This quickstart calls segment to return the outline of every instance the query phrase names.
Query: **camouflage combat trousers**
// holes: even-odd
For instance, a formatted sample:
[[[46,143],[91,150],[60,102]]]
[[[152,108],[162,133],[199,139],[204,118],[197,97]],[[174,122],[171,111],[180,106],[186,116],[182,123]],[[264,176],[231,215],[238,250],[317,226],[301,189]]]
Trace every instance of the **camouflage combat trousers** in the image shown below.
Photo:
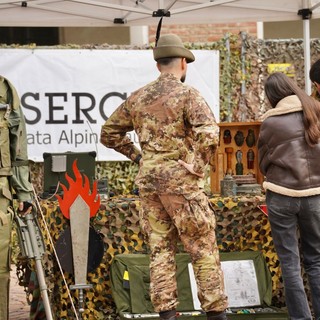
[[[177,194],[149,194],[140,191],[141,208],[140,213],[140,221],[142,229],[146,236],[151,250],[150,261],[150,290],[151,300],[156,312],[175,309],[178,303],[177,298],[176,268],[175,259],[176,246],[179,240],[184,245],[184,250],[190,254],[197,285],[199,300],[204,311],[224,311],[227,307],[227,298],[224,292],[223,274],[221,268],[218,248],[216,243],[215,228],[216,222],[213,210],[205,193],[201,192],[181,195]]]
[[[9,190],[8,177],[0,177],[0,320],[8,320],[9,298],[10,270],[10,255],[11,251],[10,246],[11,239],[12,219],[12,214],[8,212],[8,209],[10,204],[10,200],[4,196],[10,194]]]

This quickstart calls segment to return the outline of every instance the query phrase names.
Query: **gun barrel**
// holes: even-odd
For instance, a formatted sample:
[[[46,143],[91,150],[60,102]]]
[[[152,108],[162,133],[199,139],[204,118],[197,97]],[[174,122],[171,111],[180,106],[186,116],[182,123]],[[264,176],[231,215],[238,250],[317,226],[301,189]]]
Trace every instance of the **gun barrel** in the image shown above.
[[[30,259],[34,259],[35,261],[36,272],[40,291],[43,302],[47,320],[53,320],[49,297],[48,296],[48,289],[45,280],[45,276],[42,264],[42,257],[45,251],[44,243],[40,229],[34,213],[32,212],[21,217],[17,215],[15,217],[17,228],[17,232],[19,240],[19,243],[22,254]]]

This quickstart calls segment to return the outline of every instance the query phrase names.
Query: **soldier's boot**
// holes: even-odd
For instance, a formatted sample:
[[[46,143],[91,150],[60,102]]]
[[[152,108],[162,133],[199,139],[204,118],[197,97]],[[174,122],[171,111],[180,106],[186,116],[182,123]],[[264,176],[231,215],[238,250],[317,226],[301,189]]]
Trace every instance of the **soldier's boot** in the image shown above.
[[[207,320],[228,320],[228,319],[225,312],[217,312],[209,311],[211,312],[207,312]]]
[[[177,319],[176,315],[176,313],[177,315],[176,310],[171,310],[167,311],[163,311],[159,313],[160,319],[163,320],[175,320]]]

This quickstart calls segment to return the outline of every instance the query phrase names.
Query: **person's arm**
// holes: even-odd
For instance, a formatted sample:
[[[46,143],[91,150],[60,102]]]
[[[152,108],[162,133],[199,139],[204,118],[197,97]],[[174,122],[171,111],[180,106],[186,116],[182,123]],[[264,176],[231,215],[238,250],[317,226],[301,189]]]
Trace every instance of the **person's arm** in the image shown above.
[[[194,142],[194,150],[193,171],[200,177],[204,176],[205,170],[206,167],[213,156],[219,142],[219,127],[216,122],[213,113],[203,97],[195,90],[191,90],[188,103],[187,114],[187,120],[192,129],[192,138]]]
[[[21,203],[25,201],[32,201],[33,197],[33,190],[32,185],[30,181],[30,175],[28,158],[27,145],[27,138],[25,120],[20,106],[17,108],[12,110],[9,120],[10,138],[10,149],[12,170],[13,174],[11,178],[11,184],[17,196],[19,202],[20,202],[19,206],[21,207]]]
[[[258,149],[258,158],[259,168],[262,174],[265,175],[266,175],[268,168],[270,164],[269,157],[269,149],[268,144],[264,141],[268,141],[265,136],[265,131],[263,123],[260,128],[260,131],[257,145]]]
[[[105,146],[113,149],[118,152],[122,154],[131,160],[139,164],[141,159],[141,152],[134,144],[127,135],[127,132],[133,131],[133,126],[130,114],[126,107],[127,101],[124,101],[107,120],[102,127],[101,132],[100,142]]]

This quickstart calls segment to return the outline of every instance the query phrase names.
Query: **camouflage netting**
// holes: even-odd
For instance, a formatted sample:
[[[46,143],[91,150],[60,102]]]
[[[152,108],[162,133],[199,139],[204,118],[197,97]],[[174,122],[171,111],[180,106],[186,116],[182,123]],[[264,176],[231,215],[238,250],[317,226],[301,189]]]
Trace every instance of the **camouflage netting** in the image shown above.
[[[114,198],[106,201],[102,201],[100,209],[95,217],[91,219],[91,225],[102,235],[105,248],[101,264],[92,272],[88,273],[88,283],[92,284],[93,288],[85,291],[85,303],[83,319],[118,319],[112,297],[109,269],[110,264],[114,256],[120,253],[142,253],[147,254],[149,250],[140,231],[138,217],[139,202],[137,198]],[[263,252],[272,275],[273,305],[280,307],[284,306],[283,291],[283,286],[280,275],[279,265],[272,241],[268,219],[257,206],[264,202],[264,197],[256,196],[254,197],[215,198],[211,199],[216,211],[217,223],[217,236],[219,248],[223,252],[253,250],[258,250]],[[44,259],[47,281],[50,292],[50,297],[55,318],[61,320],[74,319],[74,314],[67,291],[53,255],[53,251],[46,235],[48,253]],[[42,201],[41,206],[55,244],[64,229],[68,227],[69,221],[62,216],[57,201]],[[35,298],[32,305],[32,319],[41,319],[41,304],[35,289]],[[64,274],[69,285],[73,284],[73,276],[66,272]],[[77,292],[71,291],[74,304],[77,309],[78,296]],[[32,282],[31,286],[36,284]]]
[[[268,65],[275,63],[286,63],[291,64],[295,79],[303,89],[304,87],[304,53],[303,40],[296,39],[282,40],[260,40],[245,34],[226,34],[226,36],[218,41],[210,43],[186,43],[187,48],[198,50],[218,50],[220,57],[220,122],[257,121],[268,108],[263,91],[263,83],[268,74]],[[104,178],[108,179],[110,190],[116,195],[133,193],[134,187],[134,178],[138,169],[134,163],[128,162],[104,162],[97,165],[97,179]],[[68,45],[48,47],[59,49],[79,49],[132,50],[151,49],[154,45],[139,47],[135,46],[95,45]],[[32,168],[34,173],[33,178],[38,191],[42,191],[42,163],[33,163]],[[320,39],[311,39],[311,63],[320,58]],[[16,46],[10,45],[1,48],[31,48],[28,46]],[[35,45],[30,47],[36,49]]]
[[[304,88],[304,69],[303,40],[259,40],[243,34],[237,35],[228,34],[218,42],[212,43],[190,43],[186,45],[191,49],[220,50],[220,122],[255,121],[268,109],[263,92],[263,82],[268,74],[268,63],[289,63],[293,65],[295,77],[300,86]],[[105,249],[103,262],[95,272],[89,274],[88,281],[94,285],[93,289],[86,292],[84,319],[116,319],[115,311],[111,295],[108,267],[112,257],[116,254],[124,252],[147,252],[147,248],[138,230],[137,213],[139,204],[137,200],[125,201],[115,198],[104,203],[92,223],[104,236]],[[284,302],[282,285],[278,260],[273,245],[267,218],[256,206],[263,200],[255,197],[241,198],[234,198],[213,199],[217,212],[218,240],[221,251],[262,250],[272,273],[274,305],[283,306]],[[96,170],[96,179],[107,178],[110,191],[117,196],[124,196],[132,194],[135,188],[134,181],[138,168],[136,164],[128,162],[105,162],[97,163]],[[50,295],[53,305],[56,319],[72,319],[73,315],[66,291],[51,254],[52,248],[48,245],[49,254],[46,259],[48,280],[52,287]],[[56,241],[67,224],[55,202],[41,200],[51,234]],[[106,45],[89,45],[83,46],[67,45],[50,48],[67,49],[104,49],[109,50],[126,49],[131,50],[150,49],[153,45],[146,47],[114,46]],[[30,163],[32,181],[38,194],[42,193],[43,177],[43,163]],[[311,40],[312,63],[320,57],[320,39]],[[35,297],[31,312],[36,315],[41,305]],[[68,283],[72,284],[72,278],[66,274]],[[209,186],[209,176],[207,176],[207,190],[210,191]],[[38,316],[30,319],[42,319]]]
[[[185,46],[193,50],[219,50],[220,62],[220,122],[252,121],[258,120],[268,107],[263,92],[263,83],[268,74],[268,64],[274,64],[285,63],[292,64],[292,69],[294,74],[294,78],[303,89],[305,84],[304,73],[304,44],[303,39],[292,39],[266,40],[258,39],[240,31],[240,35],[228,33],[217,42],[203,43],[185,43]],[[33,44],[23,46],[17,45],[0,45],[1,48],[61,49],[118,50],[144,50],[153,49],[154,43],[144,46],[114,45],[103,44],[99,45],[88,44],[86,45],[78,45],[70,44],[46,47],[40,47]],[[311,55],[311,64],[320,58],[320,39],[311,39],[310,43]]]

